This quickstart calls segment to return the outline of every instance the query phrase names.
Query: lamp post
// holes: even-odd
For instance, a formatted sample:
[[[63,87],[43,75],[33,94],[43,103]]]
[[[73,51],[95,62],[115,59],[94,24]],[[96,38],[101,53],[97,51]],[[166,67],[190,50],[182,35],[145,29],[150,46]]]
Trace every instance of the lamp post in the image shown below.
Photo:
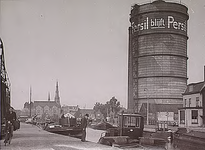
[[[169,112],[167,110],[167,130],[168,128],[168,122]]]
[[[146,90],[146,95],[147,107],[147,125],[149,125],[149,104],[147,96],[147,91],[148,91],[146,87],[144,90],[145,92]]]

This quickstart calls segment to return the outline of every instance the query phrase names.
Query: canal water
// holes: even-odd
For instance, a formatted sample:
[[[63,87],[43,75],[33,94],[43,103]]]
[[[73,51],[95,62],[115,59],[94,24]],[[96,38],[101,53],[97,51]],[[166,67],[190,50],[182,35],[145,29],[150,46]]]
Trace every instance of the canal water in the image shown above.
[[[97,143],[101,136],[102,135],[106,132],[102,130],[96,130],[89,128],[87,128],[87,134],[86,139],[89,141]],[[181,150],[177,148],[175,148],[174,149],[173,144],[169,143],[167,143],[165,147],[156,147],[158,146],[154,147],[145,147],[141,148],[143,147],[135,148],[126,148],[126,150]],[[115,147],[114,149],[116,149]]]

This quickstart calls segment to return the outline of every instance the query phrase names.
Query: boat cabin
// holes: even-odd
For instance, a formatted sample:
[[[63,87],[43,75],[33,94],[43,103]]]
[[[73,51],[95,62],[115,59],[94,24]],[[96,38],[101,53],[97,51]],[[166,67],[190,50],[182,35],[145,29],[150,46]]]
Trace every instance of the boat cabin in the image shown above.
[[[129,138],[138,139],[140,136],[141,138],[143,134],[144,124],[144,119],[141,115],[137,114],[120,114],[118,117],[119,122],[119,126],[121,130],[120,133],[120,135],[127,136],[131,137]]]
[[[143,134],[144,124],[144,119],[142,115],[136,114],[125,114],[123,113],[118,115],[118,127],[114,128],[112,128],[108,129],[106,135],[104,136],[128,136],[130,138],[135,139],[139,139],[140,136],[141,138]]]

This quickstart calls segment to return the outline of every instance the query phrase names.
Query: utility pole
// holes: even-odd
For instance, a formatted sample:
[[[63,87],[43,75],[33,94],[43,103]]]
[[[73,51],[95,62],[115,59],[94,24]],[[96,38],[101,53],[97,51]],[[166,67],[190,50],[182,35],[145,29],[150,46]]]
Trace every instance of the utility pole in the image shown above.
[[[31,116],[31,85],[30,87],[30,118]]]

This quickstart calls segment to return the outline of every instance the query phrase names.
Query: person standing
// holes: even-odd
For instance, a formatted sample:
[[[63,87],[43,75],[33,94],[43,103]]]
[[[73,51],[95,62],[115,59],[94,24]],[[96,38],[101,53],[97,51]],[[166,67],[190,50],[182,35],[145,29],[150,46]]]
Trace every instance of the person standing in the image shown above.
[[[89,115],[87,114],[86,113],[84,117],[83,117],[81,121],[82,135],[81,141],[83,142],[87,141],[85,140],[86,136],[86,129],[88,121],[88,119]]]

